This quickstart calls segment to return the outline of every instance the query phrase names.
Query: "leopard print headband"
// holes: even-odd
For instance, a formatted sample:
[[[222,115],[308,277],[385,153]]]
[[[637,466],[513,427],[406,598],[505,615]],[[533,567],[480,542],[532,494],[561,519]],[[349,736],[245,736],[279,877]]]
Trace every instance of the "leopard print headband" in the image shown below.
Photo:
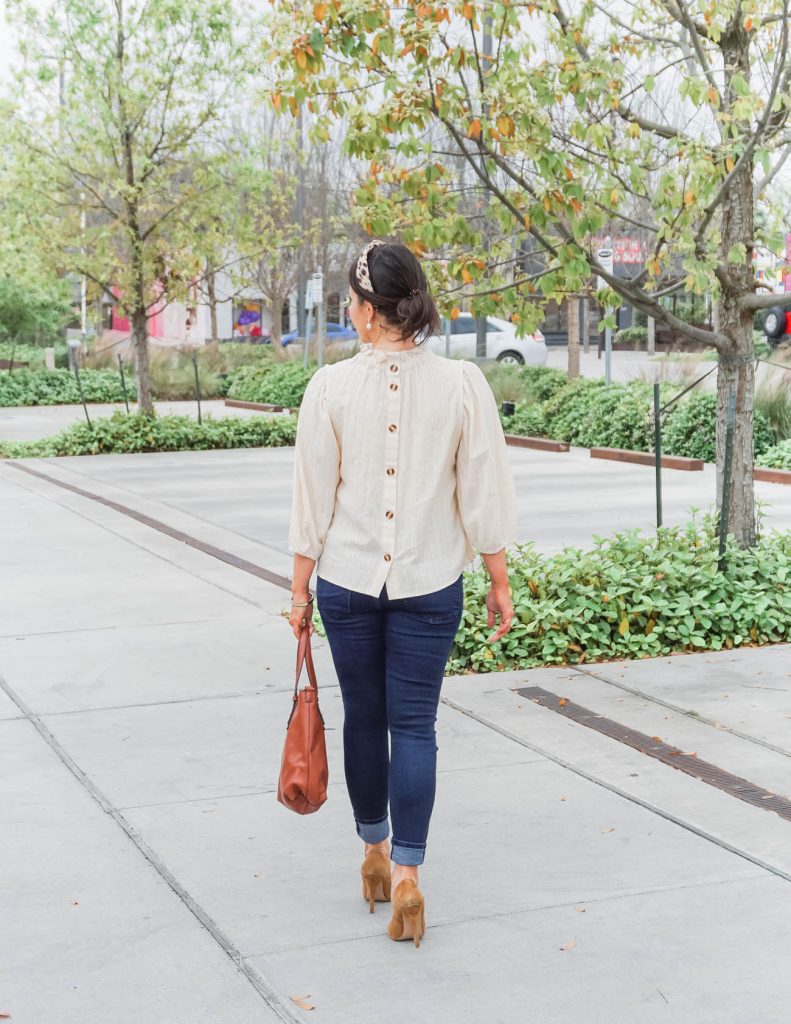
[[[371,281],[367,258],[370,250],[376,246],[386,244],[385,242],[374,238],[363,250],[358,260],[356,268],[356,277],[360,287],[371,293],[375,293]]]

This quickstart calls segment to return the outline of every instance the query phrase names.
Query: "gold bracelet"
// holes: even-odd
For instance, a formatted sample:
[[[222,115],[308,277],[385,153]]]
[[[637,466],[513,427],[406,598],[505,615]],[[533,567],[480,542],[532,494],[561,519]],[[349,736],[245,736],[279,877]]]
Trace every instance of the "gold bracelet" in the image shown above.
[[[310,596],[308,602],[294,602],[292,599],[292,607],[307,607],[313,603],[315,595],[309,589],[309,594]]]

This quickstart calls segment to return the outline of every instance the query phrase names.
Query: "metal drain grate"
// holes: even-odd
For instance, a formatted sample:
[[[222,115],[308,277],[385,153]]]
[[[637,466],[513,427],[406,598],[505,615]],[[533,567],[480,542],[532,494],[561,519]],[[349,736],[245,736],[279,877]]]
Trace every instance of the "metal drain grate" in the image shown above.
[[[540,705],[556,712],[578,723],[610,737],[746,802],[766,810],[775,812],[783,819],[791,821],[791,800],[780,796],[670,745],[596,713],[584,707],[539,687],[523,687],[513,691]]]

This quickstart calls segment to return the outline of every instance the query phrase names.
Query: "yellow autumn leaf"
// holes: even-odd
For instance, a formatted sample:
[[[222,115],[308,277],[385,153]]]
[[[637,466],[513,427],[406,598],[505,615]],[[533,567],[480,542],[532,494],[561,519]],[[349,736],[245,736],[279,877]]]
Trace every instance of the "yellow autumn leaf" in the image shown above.
[[[483,653],[483,657],[488,660],[491,660],[495,657],[493,652],[490,648],[486,648]]]
[[[648,620],[645,629],[645,635],[650,635],[654,628],[656,623],[654,619],[652,618]]]
[[[307,63],[307,56],[304,50],[297,50],[295,56],[296,62],[301,69],[306,69]]]
[[[511,117],[502,113],[496,119],[496,125],[499,132],[506,137],[511,137],[514,133],[514,123]]]
[[[317,21],[322,21],[325,17],[327,10],[329,4],[321,2],[315,4],[313,10],[314,16]]]
[[[693,204],[695,200],[695,193],[691,190],[687,190],[684,195],[684,205],[689,206]]]
[[[272,102],[275,110],[278,112],[280,111],[282,100],[282,94],[277,93],[272,96]]]
[[[617,189],[613,189],[610,194],[610,205],[616,205],[619,200],[619,193]]]
[[[726,168],[729,173],[734,169],[735,163],[731,157],[726,157]]]
[[[450,320],[454,320],[458,318],[460,314],[460,308],[455,306],[450,310]]]
[[[717,105],[719,102],[719,96],[717,90],[714,86],[710,86],[708,90],[707,97],[710,104]]]
[[[472,20],[474,17],[475,11],[473,3],[464,3],[462,10],[462,16],[467,20]]]
[[[378,34],[373,37],[371,45],[371,51],[375,56],[378,52],[379,42],[379,36]]]
[[[474,118],[470,123],[467,132],[467,138],[472,138],[477,140],[480,136],[481,132],[481,124],[480,119]]]
[[[531,224],[531,219],[529,214],[526,214],[523,221],[525,229],[529,231]]]
[[[744,28],[746,32],[750,32],[753,28],[754,24],[752,17],[747,17],[744,22]]]
[[[620,635],[623,636],[629,632],[629,625],[628,616],[624,615],[619,624],[618,630]]]
[[[546,195],[543,198],[543,205],[546,212],[550,212],[551,206],[550,196]]]
[[[467,267],[463,267],[461,272],[461,276],[464,283],[468,284],[472,282],[472,276],[470,272]]]

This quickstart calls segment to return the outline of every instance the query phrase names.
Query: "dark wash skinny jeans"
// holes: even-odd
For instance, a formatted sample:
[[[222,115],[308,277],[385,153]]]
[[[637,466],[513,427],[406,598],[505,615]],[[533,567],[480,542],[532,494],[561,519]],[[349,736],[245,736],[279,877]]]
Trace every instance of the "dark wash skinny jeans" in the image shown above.
[[[436,790],[436,718],[445,667],[463,614],[463,573],[452,584],[432,593],[390,600],[384,586],[378,598],[336,585],[317,575],[316,598],[339,682],[344,709],[343,743],[345,776],[358,836],[368,843],[376,844],[389,837],[388,798],[392,823],[391,860],[402,865],[420,865],[424,861],[428,831]]]

